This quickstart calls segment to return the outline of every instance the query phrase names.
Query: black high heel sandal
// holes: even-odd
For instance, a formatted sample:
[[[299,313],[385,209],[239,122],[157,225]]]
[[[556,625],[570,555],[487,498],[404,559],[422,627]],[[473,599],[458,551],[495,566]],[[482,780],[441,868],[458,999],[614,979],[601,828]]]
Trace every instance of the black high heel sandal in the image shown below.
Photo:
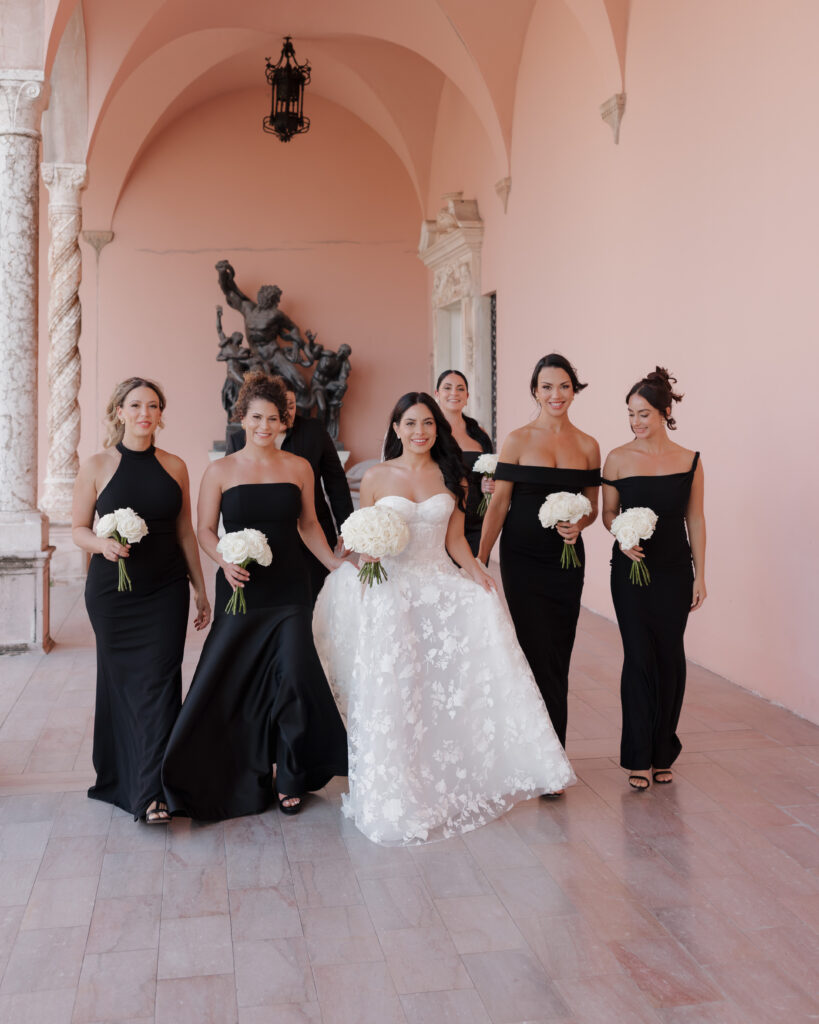
[[[671,769],[660,769],[652,771],[652,777],[655,784],[664,785],[673,783],[673,775]],[[660,778],[657,776],[669,776],[666,778]]]
[[[298,796],[286,795],[282,797],[277,792],[277,800],[280,811],[287,815],[293,815],[298,814],[302,806],[302,799]],[[299,802],[288,806],[283,802],[287,800],[296,800]]]
[[[650,784],[649,780],[646,776],[638,774],[630,774],[628,778],[628,783],[631,788],[639,792],[643,792],[649,789]]]

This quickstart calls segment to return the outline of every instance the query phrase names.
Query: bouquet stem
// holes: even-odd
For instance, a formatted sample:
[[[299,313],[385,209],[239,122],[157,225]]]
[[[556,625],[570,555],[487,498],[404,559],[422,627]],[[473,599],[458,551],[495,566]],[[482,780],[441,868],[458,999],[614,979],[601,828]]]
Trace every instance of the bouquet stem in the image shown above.
[[[629,576],[631,583],[640,586],[648,585],[651,579],[649,570],[643,559],[639,561],[632,561]]]
[[[237,587],[233,592],[225,608],[226,613],[235,615],[238,612],[245,615],[247,609],[245,596],[243,588]]]
[[[487,493],[483,493],[482,498],[477,510],[478,515],[483,518],[488,510],[489,505],[491,498],[491,494]]]
[[[564,541],[561,557],[561,567],[564,569],[581,567],[582,565],[574,545],[571,545]]]
[[[362,583],[366,583],[370,587],[375,583],[380,584],[388,579],[388,575],[380,561],[366,562],[359,570],[358,577]]]
[[[123,559],[119,557],[118,561],[118,592],[128,591],[132,591],[132,583]]]

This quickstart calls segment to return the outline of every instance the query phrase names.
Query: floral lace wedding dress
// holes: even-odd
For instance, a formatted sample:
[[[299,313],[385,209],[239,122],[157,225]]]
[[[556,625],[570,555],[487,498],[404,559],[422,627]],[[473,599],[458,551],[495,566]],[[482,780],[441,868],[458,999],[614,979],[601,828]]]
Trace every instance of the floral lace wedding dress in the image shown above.
[[[563,788],[576,781],[500,599],[465,576],[446,554],[444,541],[455,499],[444,492],[418,503],[396,495],[378,500],[406,519],[412,538],[402,554],[382,561],[390,579],[370,588],[359,582],[355,568],[347,563],[329,576],[318,598],[313,622],[316,647],[348,731],[350,793],[343,798],[344,812],[370,840],[384,844],[412,844],[447,838],[482,826],[522,800]]]

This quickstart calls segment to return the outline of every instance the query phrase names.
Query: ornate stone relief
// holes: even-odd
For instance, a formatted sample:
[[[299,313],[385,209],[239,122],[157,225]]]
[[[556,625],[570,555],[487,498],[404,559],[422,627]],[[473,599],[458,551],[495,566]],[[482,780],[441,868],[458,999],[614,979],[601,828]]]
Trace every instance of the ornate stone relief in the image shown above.
[[[78,346],[81,326],[81,312],[78,292],[81,279],[82,261],[78,241],[81,224],[80,194],[86,183],[85,164],[42,164],[43,178],[49,190],[49,332],[50,346],[48,362],[49,397],[48,410],[49,447],[46,476],[41,506],[54,524],[70,522],[73,487],[79,465],[77,450],[80,436],[80,410],[78,400],[81,372],[80,355]]]
[[[48,94],[42,72],[0,69],[0,652],[52,646],[49,634],[49,562],[51,555],[46,533],[47,520],[36,507],[37,487],[37,327],[39,192],[37,166],[40,136],[39,125]]]
[[[475,200],[465,200],[461,192],[443,195],[444,205],[433,220],[427,220],[422,225],[419,256],[433,274],[432,289],[434,376],[451,365],[465,373],[471,384],[470,407],[475,414],[489,422],[491,418],[491,386],[487,384],[489,373],[482,337],[486,320],[483,308],[487,301],[482,297],[480,252],[483,234],[483,223]]]
[[[612,128],[615,144],[619,144],[619,137],[620,125],[624,114],[626,103],[626,93],[616,93],[600,106],[600,110],[601,118]]]

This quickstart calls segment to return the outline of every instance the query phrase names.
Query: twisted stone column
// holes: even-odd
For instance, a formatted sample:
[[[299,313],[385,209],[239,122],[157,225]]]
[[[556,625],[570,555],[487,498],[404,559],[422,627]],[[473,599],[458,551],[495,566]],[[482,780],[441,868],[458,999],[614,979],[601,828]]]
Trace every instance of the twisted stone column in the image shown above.
[[[37,376],[38,188],[39,124],[48,95],[42,71],[0,69],[0,652],[52,646],[49,634],[49,601],[48,588],[50,551],[47,539],[47,518],[36,508],[37,479]]]
[[[50,236],[48,260],[49,280],[48,434],[49,446],[46,475],[41,505],[53,524],[66,524],[70,522],[73,487],[79,466],[77,450],[80,437],[80,410],[78,400],[81,375],[81,363],[78,345],[81,325],[81,311],[78,291],[81,279],[82,264],[78,238],[81,227],[80,193],[86,183],[86,166],[79,164],[42,164],[43,179],[49,191],[48,213]]]
[[[36,509],[37,469],[37,328],[38,178],[37,169],[40,135],[39,126],[47,95],[42,72],[0,70],[0,511],[20,512]]]

